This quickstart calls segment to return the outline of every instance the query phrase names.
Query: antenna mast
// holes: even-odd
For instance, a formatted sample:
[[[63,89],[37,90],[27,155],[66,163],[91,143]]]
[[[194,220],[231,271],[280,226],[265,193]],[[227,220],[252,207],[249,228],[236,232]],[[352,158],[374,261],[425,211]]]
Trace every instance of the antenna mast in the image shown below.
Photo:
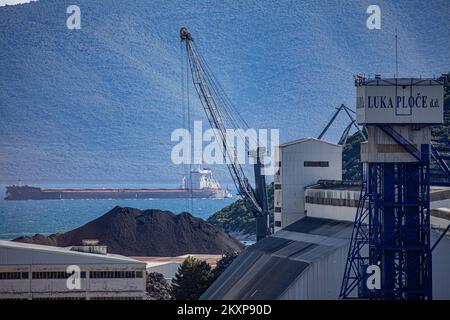
[[[396,68],[396,73],[395,78],[398,78],[398,40],[397,27],[395,30],[395,52]]]

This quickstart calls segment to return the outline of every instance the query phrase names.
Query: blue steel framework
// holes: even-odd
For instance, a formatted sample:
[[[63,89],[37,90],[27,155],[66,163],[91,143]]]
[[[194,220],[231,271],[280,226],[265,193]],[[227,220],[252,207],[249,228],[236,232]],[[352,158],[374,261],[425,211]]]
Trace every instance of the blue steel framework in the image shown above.
[[[362,294],[364,290],[361,284],[364,283],[363,279],[365,278],[362,272],[363,268],[369,264],[368,244],[369,242],[369,227],[368,223],[369,213],[369,207],[373,206],[373,196],[369,195],[372,188],[367,187],[370,181],[368,177],[369,172],[368,167],[368,163],[362,163],[362,186],[353,230],[347,259],[340,294],[340,298],[348,298],[353,292],[355,288],[358,288],[358,295]]]
[[[433,145],[432,143],[431,148],[431,152],[432,158],[435,162],[435,167],[430,169],[430,175],[431,185],[440,186],[450,186],[450,168],[447,162],[450,160],[450,148],[445,146]]]
[[[391,128],[379,126],[382,130],[416,158],[418,162],[408,163],[363,163],[363,183],[350,246],[340,293],[340,298],[350,298],[357,287],[357,297],[375,299],[432,299],[430,232],[430,213],[429,202],[430,186],[429,175],[430,145],[422,145],[420,151],[412,149],[412,145]],[[381,272],[381,290],[368,290],[366,284],[366,269],[368,265],[379,265]]]

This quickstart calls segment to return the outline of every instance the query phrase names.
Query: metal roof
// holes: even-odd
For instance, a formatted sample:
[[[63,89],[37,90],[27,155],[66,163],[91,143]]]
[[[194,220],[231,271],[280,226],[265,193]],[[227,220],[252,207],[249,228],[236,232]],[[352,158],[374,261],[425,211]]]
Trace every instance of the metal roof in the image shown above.
[[[354,223],[320,218],[305,217],[267,238],[246,249],[235,260],[200,298],[204,300],[222,300],[241,299],[245,300],[296,299],[337,299],[344,269],[348,247]],[[433,253],[433,299],[450,299],[450,279],[447,274],[450,263],[450,238],[444,237]],[[441,233],[431,232],[432,243],[436,242]]]
[[[222,255],[214,254],[186,254],[181,256],[171,257],[160,257],[140,256],[136,256],[130,257],[143,262],[144,262],[149,266],[153,266],[169,264],[171,263],[180,265],[184,262],[186,258],[191,257],[207,262],[209,265],[213,266],[217,265],[217,263],[222,257]]]
[[[107,255],[73,251],[69,248],[32,244],[12,241],[0,240],[0,265],[4,265],[37,264],[41,265],[52,264],[134,264],[146,264],[142,262],[125,256],[113,254],[105,254]]]
[[[202,296],[202,299],[246,299],[250,300],[257,299],[278,299],[302,273],[319,259],[335,251],[337,247],[347,246],[352,232],[353,224],[349,222],[309,217],[304,217],[286,228],[248,248],[242,253],[235,260]]]
[[[334,146],[339,147],[343,147],[340,145],[336,144],[323,140],[312,137],[307,137],[305,138],[304,138],[288,142],[284,143],[279,145],[280,148],[282,148],[293,145],[303,143],[309,141],[313,141],[323,143]]]
[[[367,85],[374,86],[384,86],[388,85],[390,86],[397,85],[397,86],[401,85],[405,85],[410,86],[410,85],[417,86],[421,85],[424,86],[434,85],[438,85],[443,86],[443,80],[434,78],[377,78],[372,79],[362,79],[354,83],[358,86],[363,86]]]

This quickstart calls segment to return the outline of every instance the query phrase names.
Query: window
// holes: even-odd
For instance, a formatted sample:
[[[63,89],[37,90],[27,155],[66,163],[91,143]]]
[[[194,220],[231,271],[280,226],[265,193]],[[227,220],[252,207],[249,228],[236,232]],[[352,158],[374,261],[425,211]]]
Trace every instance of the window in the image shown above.
[[[143,276],[143,272],[139,271],[91,271],[90,274],[90,278],[106,279],[119,278],[142,278]]]
[[[281,184],[275,184],[275,190],[281,190]]]
[[[68,296],[66,297],[34,297],[33,300],[86,300],[86,298],[84,297],[72,297]]]
[[[135,297],[117,296],[112,296],[110,297],[91,297],[90,300],[142,300],[142,297]]]
[[[281,221],[276,221],[274,222],[275,226],[276,227],[281,227]]]
[[[276,207],[274,208],[275,212],[281,212],[281,207]]]
[[[67,278],[72,275],[64,271],[56,271],[52,272],[33,272],[32,274],[32,278],[35,279],[67,279]],[[80,275],[82,279],[83,277],[83,273],[82,271]]]
[[[0,280],[13,280],[24,279],[28,279],[28,273],[26,272],[0,272]]]
[[[304,161],[304,167],[329,167],[329,162],[327,161]]]

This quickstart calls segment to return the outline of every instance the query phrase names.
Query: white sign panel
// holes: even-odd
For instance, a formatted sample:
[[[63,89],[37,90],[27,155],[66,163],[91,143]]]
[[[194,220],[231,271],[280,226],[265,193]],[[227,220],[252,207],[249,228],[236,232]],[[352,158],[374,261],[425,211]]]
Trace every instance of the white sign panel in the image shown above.
[[[443,84],[434,80],[404,79],[392,80],[373,80],[365,81],[356,85],[357,97],[356,105],[357,115],[357,122],[361,124],[439,124],[443,122]]]

